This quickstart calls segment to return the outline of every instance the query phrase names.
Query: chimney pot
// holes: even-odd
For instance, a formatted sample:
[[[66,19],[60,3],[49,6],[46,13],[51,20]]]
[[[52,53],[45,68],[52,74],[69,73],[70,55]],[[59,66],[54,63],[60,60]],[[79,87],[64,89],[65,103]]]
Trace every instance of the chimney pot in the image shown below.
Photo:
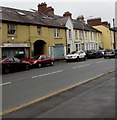
[[[47,8],[47,12],[53,14],[54,16],[54,8],[52,8],[51,6]]]
[[[38,5],[38,12],[40,12],[44,14],[47,14],[47,4],[45,2]]]
[[[68,12],[64,12],[63,17],[68,17],[72,18],[72,14],[71,13],[67,11]]]

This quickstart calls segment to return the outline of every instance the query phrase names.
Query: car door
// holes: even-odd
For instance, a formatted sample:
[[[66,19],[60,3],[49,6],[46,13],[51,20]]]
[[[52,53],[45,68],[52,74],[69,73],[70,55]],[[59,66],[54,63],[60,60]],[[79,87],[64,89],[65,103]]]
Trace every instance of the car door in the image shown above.
[[[52,62],[52,59],[50,55],[47,55],[46,58],[48,64]]]
[[[80,58],[84,58],[85,54],[84,55],[84,51],[81,50],[79,53],[80,53]]]
[[[9,67],[10,71],[11,70],[15,69],[15,63],[13,58],[8,58],[6,61],[6,67]]]
[[[17,58],[13,58],[14,60],[15,67],[16,69],[20,69],[24,67],[24,64]]]
[[[46,65],[44,64],[48,64],[47,63],[46,55],[43,55],[39,58],[41,58],[41,64]]]

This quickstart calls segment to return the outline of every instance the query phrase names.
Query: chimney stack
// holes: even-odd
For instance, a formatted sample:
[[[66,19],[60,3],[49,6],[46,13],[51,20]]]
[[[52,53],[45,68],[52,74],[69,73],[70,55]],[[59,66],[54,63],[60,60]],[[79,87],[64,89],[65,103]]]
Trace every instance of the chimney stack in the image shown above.
[[[79,17],[78,15],[77,20],[84,22],[86,22],[84,20],[84,16],[82,15],[80,16]]]
[[[53,14],[54,16],[54,8],[52,8],[51,6],[47,8],[47,12]]]
[[[102,25],[101,18],[94,18],[93,19],[89,19],[88,18],[87,23],[92,26]]]
[[[49,13],[47,11],[47,4],[45,2],[38,5],[38,12],[40,12],[44,14],[45,14]]]
[[[110,27],[110,23],[107,22],[109,21],[105,21],[101,23],[103,24],[101,25],[107,26],[105,27]]]
[[[63,15],[63,17],[68,17],[72,18],[72,14],[69,12],[65,12]]]

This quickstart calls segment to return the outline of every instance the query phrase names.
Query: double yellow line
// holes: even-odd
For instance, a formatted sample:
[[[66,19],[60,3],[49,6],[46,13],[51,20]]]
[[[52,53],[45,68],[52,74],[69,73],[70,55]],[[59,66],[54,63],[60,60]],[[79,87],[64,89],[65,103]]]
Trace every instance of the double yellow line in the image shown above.
[[[115,69],[112,70],[107,72],[99,75],[90,79],[86,80],[82,82],[79,82],[76,84],[63,89],[52,93],[42,97],[29,102],[15,107],[4,111],[2,112],[0,112],[0,115],[6,115],[7,114],[18,110],[24,108],[37,102],[39,102],[48,98],[59,94],[66,91],[76,87],[80,85],[84,84],[91,81],[103,76],[109,73],[111,73],[115,71]]]

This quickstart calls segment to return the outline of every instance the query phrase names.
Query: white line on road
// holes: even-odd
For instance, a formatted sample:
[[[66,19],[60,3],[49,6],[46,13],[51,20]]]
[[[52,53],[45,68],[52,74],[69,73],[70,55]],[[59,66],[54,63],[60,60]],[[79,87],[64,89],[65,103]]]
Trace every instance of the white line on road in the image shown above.
[[[12,83],[10,82],[6,82],[8,83],[4,83],[0,84],[0,86],[2,86],[7,85]]]
[[[101,63],[103,61],[97,61],[99,62],[95,62],[97,63]]]
[[[87,66],[91,65],[89,64],[85,64],[87,65],[76,66],[78,67],[74,67],[71,69],[75,69]]]
[[[36,76],[33,76],[32,79],[39,77],[47,76],[47,75],[59,73],[63,71],[64,70],[61,70],[53,72],[40,75]]]

